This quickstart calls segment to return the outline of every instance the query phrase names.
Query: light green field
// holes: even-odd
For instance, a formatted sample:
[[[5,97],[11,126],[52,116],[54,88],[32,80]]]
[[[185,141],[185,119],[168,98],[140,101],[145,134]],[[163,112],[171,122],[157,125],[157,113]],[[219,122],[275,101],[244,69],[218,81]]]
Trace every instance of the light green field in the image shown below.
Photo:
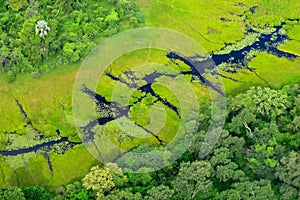
[[[15,185],[21,185],[25,186],[40,185],[48,187],[51,189],[54,189],[61,185],[72,182],[84,176],[88,172],[90,167],[99,163],[86,149],[84,145],[79,145],[70,150],[63,155],[59,155],[52,152],[50,156],[53,167],[53,176],[51,176],[47,162],[43,155],[31,153],[12,157],[3,158],[1,158],[0,167],[0,185],[10,184]]]
[[[1,114],[4,120],[0,121],[1,133],[6,132],[12,132],[22,128],[25,123],[25,121],[14,99],[18,99],[20,103],[35,127],[39,130],[43,132],[46,136],[50,136],[54,134],[56,129],[60,129],[63,136],[72,136],[76,135],[75,130],[70,121],[71,111],[71,100],[73,83],[76,73],[77,66],[62,66],[61,68],[52,72],[45,74],[42,79],[35,79],[30,76],[31,75],[21,76],[15,82],[10,84],[6,83],[4,77],[0,77],[1,88],[0,92],[3,99],[0,105]]]
[[[233,75],[224,73],[226,75],[234,78],[240,81],[238,83],[231,81],[227,79],[223,79],[225,87],[227,94],[231,95],[235,95],[248,89],[252,86],[261,86],[270,87],[274,89],[279,89],[288,84],[299,83],[300,81],[300,59],[292,61],[284,58],[278,58],[272,55],[265,53],[258,53],[256,59],[255,57],[249,65],[250,68],[254,68],[257,74],[254,73],[247,70],[242,70],[238,71],[238,73]]]
[[[234,6],[234,2],[223,1],[197,0],[182,1],[176,0],[167,1],[159,0],[141,0],[140,3],[144,8],[147,26],[162,27],[178,31],[191,37],[201,44],[206,51],[210,52],[222,48],[225,43],[233,43],[243,38],[243,33],[245,29],[243,25],[243,19],[238,16],[248,9]],[[220,18],[227,18],[233,21],[225,23],[220,20]],[[229,12],[235,13],[232,16]]]

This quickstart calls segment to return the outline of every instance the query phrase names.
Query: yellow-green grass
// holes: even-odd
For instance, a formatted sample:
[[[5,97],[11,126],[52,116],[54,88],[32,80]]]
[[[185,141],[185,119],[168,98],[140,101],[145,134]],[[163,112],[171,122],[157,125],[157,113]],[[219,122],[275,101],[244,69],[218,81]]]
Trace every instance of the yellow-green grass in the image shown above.
[[[75,128],[70,124],[69,115],[71,115],[72,89],[78,65],[72,66],[61,66],[59,69],[43,75],[42,79],[36,79],[29,75],[19,76],[15,82],[11,83],[7,83],[2,75],[0,79],[1,88],[0,93],[1,100],[0,109],[1,120],[0,125],[0,133],[16,131],[22,129],[26,122],[23,117],[16,103],[15,99],[18,99],[20,103],[35,127],[47,136],[55,135],[56,134],[55,130],[59,129],[63,136],[72,136],[76,134]]]
[[[33,79],[30,75],[18,77],[17,81],[11,84],[7,84],[4,77],[1,74],[0,81],[1,87],[0,94],[1,101],[0,108],[0,113],[1,117],[0,128],[1,132],[8,132],[21,129],[25,123],[14,100],[19,99],[29,117],[33,122],[35,126],[48,135],[52,135],[56,129],[62,130],[62,134],[68,135],[70,132],[74,133],[74,129],[69,124],[71,112],[71,93],[77,67],[67,67],[65,66],[44,75],[42,79]],[[205,39],[197,39],[198,35],[195,31],[188,30],[177,23],[169,25],[168,16],[177,19],[193,24],[199,29],[207,28],[210,23],[224,32],[221,35],[222,40],[211,34],[202,33],[210,39],[215,39],[221,43],[224,40],[227,44],[243,37],[242,21],[239,21],[239,28],[228,26],[229,23],[213,21],[222,17],[232,18],[228,11],[238,14],[240,14],[245,10],[241,7],[234,6],[234,4],[241,1],[202,1],[198,0],[192,1],[170,1],[166,2],[157,0],[150,1],[144,0],[139,3],[144,6],[147,25],[152,26],[160,26],[170,28],[175,28],[179,31],[187,32],[195,39],[205,43]],[[112,66],[113,71],[118,70],[116,74],[120,74],[123,71],[137,65],[145,64],[149,61],[141,56],[146,54],[146,51],[139,54],[130,54],[123,57],[125,58]],[[280,48],[284,50],[291,52],[297,51],[298,41],[291,41]],[[209,41],[204,48],[213,50],[217,49]],[[248,6],[256,5],[257,1],[243,1]],[[156,53],[158,58],[162,58],[161,53]],[[223,26],[227,26],[229,31],[227,33]],[[135,60],[128,63],[125,60]],[[234,38],[232,41],[226,37]],[[163,56],[163,59],[157,61],[166,60]],[[237,36],[231,33],[239,34]],[[64,112],[62,106],[66,109]]]
[[[277,25],[277,26],[288,19],[295,19],[299,18],[300,14],[300,1],[298,0],[289,0],[285,1],[279,0],[244,0],[240,2],[245,2],[246,4],[250,4],[258,6],[257,11],[253,14],[248,14],[247,17],[249,18],[248,22],[253,25],[264,27],[266,24],[272,26]]]
[[[29,153],[31,154],[19,155],[14,157],[10,157],[6,158],[12,160],[12,162],[6,161],[6,162],[10,163],[10,167],[14,170],[14,174],[16,175],[16,180],[18,185],[30,186],[35,185],[47,185],[48,180],[51,176],[47,162],[43,156],[44,155],[37,155],[33,153]],[[17,163],[18,164],[22,165],[19,167],[17,167]],[[11,184],[11,180],[6,183]],[[7,174],[4,176],[8,176],[11,174]]]
[[[254,59],[249,64],[249,68],[254,68],[257,74],[253,73],[248,70],[239,70],[237,74],[233,74],[223,73],[223,74],[239,80],[239,82],[234,82],[227,79],[223,79],[226,91],[228,95],[235,95],[248,89],[252,86],[261,86],[270,87],[275,89],[279,89],[285,85],[299,83],[300,81],[300,59],[291,60],[284,58],[277,58],[276,56],[270,55],[266,53],[258,53]]]
[[[299,40],[300,36],[300,24],[298,23],[294,23],[291,22],[287,23],[284,27],[286,31],[287,29],[287,35],[288,35],[290,39],[294,40],[298,40],[299,42],[300,38]]]
[[[50,153],[50,159],[52,163],[53,169],[53,176],[51,175],[50,170],[48,164],[46,160],[42,154],[37,154],[33,153],[15,156],[13,157],[2,157],[0,163],[0,186],[7,185],[5,184],[14,185],[30,186],[39,185],[48,187],[52,190],[54,190],[58,187],[74,181],[79,180],[88,172],[91,166],[98,164],[100,164],[87,150],[84,145],[79,145],[63,154]]]
[[[142,126],[146,126],[150,123],[149,112],[149,107],[146,105],[141,103],[137,103],[139,104],[136,104],[132,107],[130,116],[134,121],[138,122],[138,124]]]
[[[289,19],[297,19],[300,15],[300,2],[297,0],[284,1],[278,0],[269,1],[269,0],[200,0],[172,0],[168,1],[160,0],[140,0],[139,3],[142,7],[145,14],[146,22],[147,26],[161,27],[176,30],[191,37],[201,44],[205,50],[209,52],[218,50],[226,44],[224,43],[234,43],[242,39],[246,29],[246,25],[262,27],[266,25],[272,26],[277,25],[277,26]],[[298,28],[290,31],[294,32],[289,35],[294,35],[299,40],[299,23]],[[250,8],[256,6],[257,6],[255,13],[249,12]],[[221,22],[221,18],[229,19],[229,22]],[[240,3],[244,4],[244,6],[236,6]],[[289,30],[286,26],[285,29]]]
[[[26,186],[37,185],[47,185],[48,180],[50,177],[50,173],[49,168],[45,159],[41,154],[38,155],[34,153],[30,153],[11,157],[2,157],[0,162],[0,166],[2,171],[0,178],[0,184],[1,186],[9,184],[10,185],[22,185]]]
[[[186,1],[174,0],[169,1],[157,0],[140,0],[140,4],[143,8],[145,15],[147,26],[161,27],[176,30],[191,37],[201,44],[205,50],[209,52],[217,50],[224,46],[225,43],[233,43],[243,38],[245,28],[243,25],[243,18],[236,16],[243,13],[247,8],[240,7],[233,5],[239,1],[235,1],[203,0],[190,0]],[[222,18],[226,18],[232,21],[224,23],[220,19]]]
[[[289,41],[285,44],[280,46],[279,48],[280,50],[294,54],[298,56],[300,56],[300,41],[292,40],[293,41]]]
[[[79,180],[84,177],[85,174],[87,174],[90,168],[95,165],[100,165],[100,162],[93,156],[90,153],[85,147],[84,145],[79,145],[77,146],[76,146],[72,149],[68,151],[63,155],[59,155],[54,153],[51,154],[51,161],[53,165],[53,177],[50,178],[48,183],[46,184],[49,186],[54,188],[58,186],[73,182],[77,180]]]
[[[174,74],[179,73],[178,67],[170,63],[170,61],[165,56],[167,52],[159,50],[144,50],[140,51],[136,51],[122,57],[115,61],[110,68],[110,72],[116,76],[121,76],[124,80],[127,77],[121,74],[130,69],[136,73],[138,78],[142,79],[146,74],[150,74],[156,70],[162,73],[164,72]],[[103,76],[96,91],[104,96],[105,96],[107,100],[114,100],[125,106],[127,102],[132,102],[145,95],[140,92],[138,92],[134,89],[130,89],[125,85],[112,80],[108,76]],[[153,129],[153,124],[158,123],[162,116],[162,112],[152,112],[152,117],[150,110],[155,104],[152,103],[158,98],[149,95],[140,102],[136,104],[131,108],[130,113],[131,118],[138,124],[146,127],[149,125]],[[166,122],[162,128],[158,131],[154,131],[160,138],[167,142],[173,139],[174,134],[176,134],[180,121],[175,112],[170,109],[160,105],[166,113]],[[166,99],[176,106],[180,108],[177,98],[174,94],[165,87],[162,87],[158,84],[153,84],[152,87],[156,93],[160,95],[165,99]],[[137,138],[132,141],[127,140],[122,143],[122,149],[128,150],[142,143],[159,144],[153,137],[149,136],[147,139]],[[116,130],[108,131],[104,128],[104,133],[113,141],[115,145],[118,145],[118,139],[112,132]],[[147,65],[151,63],[161,63],[163,66]],[[147,82],[140,81],[141,86]],[[185,95],[183,90],[181,95]],[[128,95],[130,97],[123,98]]]

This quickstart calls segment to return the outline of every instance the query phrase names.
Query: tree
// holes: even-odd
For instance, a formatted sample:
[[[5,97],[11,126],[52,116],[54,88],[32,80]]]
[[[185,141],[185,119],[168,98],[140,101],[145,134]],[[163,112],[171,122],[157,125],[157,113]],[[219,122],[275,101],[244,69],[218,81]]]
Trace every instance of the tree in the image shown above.
[[[133,1],[131,0],[119,0],[118,3],[118,5],[125,9],[126,10],[130,10],[134,9],[135,5]]]
[[[298,152],[292,151],[288,156],[281,159],[279,165],[277,165],[275,174],[282,183],[280,186],[280,193],[282,194],[282,198],[285,199],[295,199],[300,198],[300,155]]]
[[[166,166],[172,164],[168,161],[171,159],[172,153],[165,149],[162,149],[148,145],[144,144],[146,145],[141,145],[135,149],[127,153],[118,160],[119,165],[130,170],[127,171],[137,171],[141,173],[145,172],[146,171],[151,171],[151,169],[158,169],[156,168],[163,165]]]
[[[133,190],[133,192],[138,192],[143,194],[144,193],[150,188],[154,186],[156,182],[155,181],[152,177],[150,173],[126,173],[126,174],[128,178],[128,183],[132,186]]]
[[[236,200],[244,199],[251,200],[258,200],[275,199],[275,195],[273,190],[272,189],[271,182],[268,180],[260,180],[258,181],[251,181],[239,182],[232,184],[233,188],[231,189],[226,190],[218,194],[216,198],[221,200],[225,199]]]
[[[300,116],[295,116],[292,122],[292,124],[291,122],[288,126],[290,130],[296,133],[299,131],[300,131]]]
[[[188,199],[200,198],[204,199],[209,197],[209,191],[212,187],[212,182],[210,179],[212,175],[213,171],[212,167],[210,163],[206,161],[197,161],[195,162],[189,163],[191,162],[181,163],[178,175],[173,183],[173,187],[175,188],[176,192],[182,195],[183,199]]]
[[[215,147],[216,151],[219,148],[227,148],[229,151],[230,158],[239,158],[243,156],[244,156],[244,151],[245,139],[241,137],[233,136],[227,131],[225,130],[223,130],[217,143]]]
[[[23,192],[20,188],[14,187],[7,186],[9,187],[0,188],[0,199],[7,200],[26,200]]]
[[[35,30],[36,32],[35,28],[37,24],[38,17],[32,17],[25,20],[21,29],[18,34],[19,36],[20,41],[20,45],[22,49],[22,52],[25,58],[26,58],[33,64],[37,67],[41,62],[41,52],[41,46],[40,48],[41,42],[41,38],[35,37],[34,36]],[[24,68],[23,66],[21,69]]]
[[[241,170],[238,169],[239,167],[236,163],[232,161],[233,155],[228,148],[219,148],[214,150],[214,154],[211,159],[210,162],[212,166],[212,167],[216,169],[216,173],[215,174],[217,179],[221,182],[226,182],[230,180],[232,181],[241,180],[245,177],[245,173]]]
[[[18,11],[25,6],[29,5],[28,4],[27,0],[7,0],[7,2],[10,8],[14,11]]]
[[[46,51],[45,44],[45,36],[49,35],[48,34],[49,29],[50,31],[50,27],[48,27],[48,23],[44,20],[39,20],[36,25],[35,27],[36,35],[39,35],[41,39],[42,51],[44,52]]]
[[[106,167],[100,168],[99,166],[95,166],[91,168],[89,173],[84,177],[82,181],[84,186],[87,190],[91,190],[96,192],[97,194],[97,198],[100,199],[104,196],[104,193],[109,191],[116,186],[116,179],[119,177],[123,179],[124,180],[126,179],[121,170],[114,164],[110,164],[108,165],[112,168]]]
[[[109,25],[107,26],[112,26],[114,25],[120,20],[119,17],[118,13],[114,10],[112,10],[110,14],[105,18],[105,22]]]
[[[170,189],[169,187],[164,185],[162,185],[154,187],[147,191],[147,196],[143,199],[148,200],[167,200],[171,199],[174,194],[174,190]]]
[[[233,117],[231,122],[229,125],[229,129],[230,131],[235,133],[241,135],[244,133],[248,133],[246,134],[251,138],[253,138],[254,137],[253,132],[253,126],[254,128],[257,122],[256,117],[249,109],[245,108],[240,113]]]
[[[269,120],[274,119],[279,116],[283,114],[286,110],[286,108],[288,103],[286,94],[281,91],[279,91],[273,90],[269,88],[256,87],[252,87],[245,93],[243,93],[238,95],[231,101],[230,105],[233,112],[239,112],[242,110],[246,108],[250,112],[256,115]]]
[[[135,194],[131,192],[128,190],[115,190],[113,191],[109,194],[102,198],[102,200],[140,200],[142,199],[142,195],[139,193],[135,193]]]
[[[16,75],[15,74],[12,70],[8,70],[10,71],[6,72],[6,78],[7,82],[12,82],[16,79]]]
[[[114,10],[112,10],[110,14],[104,19],[106,20],[104,20],[107,25],[107,29],[104,31],[104,35],[106,36],[110,36],[116,34],[119,30],[120,26],[119,28],[118,22],[120,21],[119,14]]]
[[[66,43],[63,48],[63,55],[65,58],[66,62],[71,62],[69,63],[77,62],[80,58],[80,49],[79,51],[76,47],[76,44],[74,43]]]
[[[52,195],[42,187],[36,186],[31,186],[33,187],[28,187],[22,188],[23,193],[24,191],[24,195],[26,199],[27,200],[50,200]]]
[[[88,191],[83,186],[80,182],[77,181],[73,183],[66,186],[65,192],[63,192],[63,196],[67,199],[75,200],[87,200],[91,199],[89,197]]]
[[[275,166],[277,165],[277,158],[276,154],[280,152],[280,149],[277,150],[277,148],[269,145],[267,144],[256,144],[251,146],[247,156],[248,156],[249,167],[250,167],[256,177],[262,177],[270,180],[274,180],[275,178],[274,174],[275,170]]]
[[[49,70],[47,65],[42,65],[44,60],[50,60],[47,64],[53,68],[64,63],[77,62],[89,52],[96,44],[100,37],[104,35],[108,36],[116,34],[121,30],[129,28],[130,23],[134,26],[141,24],[139,8],[131,1],[110,0],[111,4],[106,1],[102,1],[95,3],[89,3],[85,1],[79,0],[71,2],[65,0],[61,1],[55,0],[51,1],[47,0],[42,1],[30,0],[0,0],[0,7],[1,13],[0,24],[6,25],[0,28],[0,66],[2,71],[6,72],[11,70],[15,76],[22,73],[29,73],[36,72],[36,69]],[[10,72],[8,80],[15,80]],[[117,4],[119,2],[123,5]]]
[[[129,21],[130,24],[132,28],[133,28],[137,27],[139,23],[136,17],[131,17]]]
[[[275,174],[275,168],[279,160],[284,154],[284,147],[279,144],[277,140],[280,133],[277,126],[275,122],[267,123],[263,129],[256,128],[253,133],[252,143],[247,150],[247,156],[249,164],[248,167],[253,171],[255,176],[262,178],[262,177],[266,179],[273,180],[275,179],[274,172]]]

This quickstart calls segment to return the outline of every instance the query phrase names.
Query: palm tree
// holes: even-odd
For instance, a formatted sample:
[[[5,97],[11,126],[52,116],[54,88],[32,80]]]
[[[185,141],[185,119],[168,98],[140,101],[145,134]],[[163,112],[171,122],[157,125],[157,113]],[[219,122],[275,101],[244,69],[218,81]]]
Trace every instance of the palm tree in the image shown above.
[[[46,50],[45,45],[45,36],[47,36],[48,32],[50,29],[50,27],[48,27],[48,23],[47,22],[43,20],[39,20],[36,25],[35,27],[36,33],[37,36],[39,34],[41,38],[42,49],[45,53]]]

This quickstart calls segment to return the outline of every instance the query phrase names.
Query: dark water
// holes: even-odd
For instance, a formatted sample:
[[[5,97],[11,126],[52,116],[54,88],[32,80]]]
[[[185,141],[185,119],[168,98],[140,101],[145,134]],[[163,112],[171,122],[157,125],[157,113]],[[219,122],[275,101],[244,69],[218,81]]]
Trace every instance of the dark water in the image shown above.
[[[300,20],[300,19],[290,19],[292,18],[288,19],[289,21],[294,22],[298,22],[299,24]]]
[[[22,154],[24,154],[32,152],[38,152],[36,151],[41,150],[46,147],[50,147],[55,145],[58,144],[62,143],[69,142],[67,137],[65,137],[58,140],[54,140],[40,144],[30,147],[21,148],[14,150],[0,151],[0,155],[7,156],[16,156]]]
[[[253,43],[238,50],[233,50],[229,53],[225,54],[214,53],[208,58],[204,59],[200,57],[195,56],[191,57],[187,57],[176,52],[171,52],[166,55],[170,60],[176,63],[176,60],[180,60],[190,67],[190,71],[186,72],[183,72],[183,74],[189,74],[199,78],[200,83],[214,89],[216,91],[222,95],[224,95],[224,93],[220,88],[209,81],[203,76],[206,71],[209,71],[212,75],[221,75],[215,70],[218,65],[225,63],[231,65],[238,66],[232,71],[226,71],[229,72],[235,73],[237,69],[245,68],[255,73],[258,77],[262,79],[253,69],[248,68],[248,62],[251,60],[246,60],[250,52],[266,52],[270,54],[274,55],[280,58],[283,57],[289,59],[294,59],[298,57],[296,55],[279,50],[278,46],[285,43],[288,39],[287,35],[282,34],[281,30],[284,23],[280,26],[274,28],[276,29],[272,32],[267,34],[260,34],[257,41],[253,42]],[[252,29],[249,29],[247,34],[259,33]],[[233,81],[239,81],[222,75],[223,78],[227,78]],[[253,12],[255,11],[256,7],[253,7]]]
[[[53,175],[53,168],[49,153],[48,152],[44,154],[44,158],[45,158],[49,167],[50,174]]]
[[[223,17],[219,19],[223,22],[230,22],[233,21],[227,18],[223,18]]]
[[[269,33],[263,33],[261,34],[257,32],[253,29],[249,29],[247,33],[248,34],[258,33],[259,35],[258,40],[238,50],[233,50],[227,54],[213,53],[208,57],[205,58],[198,55],[191,57],[187,57],[176,52],[170,52],[165,56],[178,65],[177,60],[179,60],[191,68],[189,71],[180,72],[179,74],[188,75],[192,75],[193,79],[198,80],[202,84],[213,89],[225,97],[225,92],[217,85],[207,80],[203,75],[208,71],[213,75],[229,79],[236,82],[239,80],[219,74],[216,69],[216,66],[225,63],[238,66],[236,70],[239,68],[245,68],[256,74],[259,78],[263,79],[252,69],[248,68],[248,62],[247,58],[251,52],[255,51],[258,52],[266,52],[274,55],[278,57],[284,57],[288,59],[293,59],[297,57],[296,55],[279,50],[278,46],[284,43],[288,40],[287,36],[281,33],[281,30],[283,25],[275,27],[274,31]],[[110,72],[106,72],[106,75],[112,79],[126,85],[130,88],[134,88],[144,93],[149,94],[155,97],[167,107],[172,110],[180,117],[178,109],[169,102],[161,97],[153,90],[152,86],[156,81],[159,78],[163,76],[168,76],[174,79],[177,75],[164,74],[156,71],[150,74],[146,75],[141,79],[147,83],[142,86],[138,87],[136,82],[139,80],[132,71],[123,73],[127,79],[120,77],[116,77]],[[114,116],[98,119],[89,123],[84,130],[89,130],[97,124],[103,125],[119,117],[126,116],[128,117],[128,113],[132,104],[125,109],[120,107],[114,102],[107,102],[104,98],[93,92],[85,88],[84,92],[88,94],[91,98],[95,100],[97,105],[103,105],[99,107],[105,110],[108,106],[114,108],[115,112]],[[253,7],[249,9],[252,14],[256,11],[257,7]],[[144,95],[134,103],[139,103],[145,96]],[[221,21],[229,21],[222,17]],[[237,71],[233,71],[234,74]],[[111,112],[108,109],[107,112]]]
[[[32,139],[40,142],[41,143],[33,146],[15,149],[6,150],[4,151],[0,151],[0,155],[8,157],[13,156],[23,155],[27,153],[37,152],[40,151],[44,154],[44,158],[45,158],[48,164],[49,170],[51,175],[53,175],[53,169],[49,153],[51,151],[53,151],[59,154],[64,154],[68,149],[72,148],[76,145],[81,144],[79,143],[75,143],[69,142],[67,137],[60,137],[60,130],[57,129],[56,132],[60,139],[54,139],[49,141],[43,142],[44,138],[45,138],[43,133],[36,128],[33,124],[31,120],[28,116],[25,110],[21,104],[19,100],[16,100],[17,105],[20,111],[25,121],[26,119],[27,123],[24,128],[28,127],[29,126],[36,134],[36,136]],[[7,146],[12,145],[14,141],[8,141]],[[13,133],[8,133],[11,134],[18,134],[15,132]],[[56,150],[56,145],[60,145],[59,146]]]
[[[100,118],[90,121],[86,126],[82,127],[81,127],[84,135],[83,136],[83,142],[90,142],[94,143],[94,137],[96,133],[92,130],[98,125],[104,125],[110,122],[118,119],[124,117],[130,119],[129,114],[130,109],[133,105],[122,107],[116,102],[109,102],[102,96],[91,90],[84,85],[83,84],[82,91],[90,97],[98,107],[99,111],[101,111],[102,116]],[[139,126],[141,125],[135,123],[135,125],[141,128],[148,133],[155,137],[157,141],[162,145],[164,141],[163,141],[157,136],[153,133],[142,126]],[[119,82],[122,82],[127,85],[131,85],[121,79],[116,77],[115,78],[112,74],[108,74],[108,76],[112,78],[114,80],[122,80]],[[143,99],[139,99],[138,102],[139,102]],[[143,90],[140,88],[138,88],[138,90]],[[95,143],[94,146],[96,147]]]
[[[115,118],[119,118],[125,116],[127,116],[129,112],[130,106],[121,107],[117,102],[110,102],[106,100],[103,96],[91,90],[84,85],[82,87],[82,92],[88,95],[94,102],[99,110],[100,111],[106,114],[106,116],[105,117],[109,119],[110,117]],[[105,122],[104,120],[103,123]]]
[[[194,59],[188,58],[190,57],[185,57],[175,52],[171,52],[166,55],[171,61],[175,62],[175,60],[179,60],[183,62],[190,67],[191,71],[181,73],[187,75],[192,75],[194,80],[196,76],[199,79],[200,83],[213,89],[223,96],[225,96],[224,91],[223,91],[205,78],[203,75],[204,74],[206,70],[212,70],[215,68],[213,60],[209,58],[203,61],[198,61],[193,58]]]
[[[150,74],[144,76],[142,79],[143,80],[147,83],[140,87],[135,82],[139,80],[139,79],[135,77],[133,72],[130,71],[125,73],[129,80],[133,82],[130,83],[126,81],[122,78],[120,77],[116,77],[110,73],[106,72],[108,73],[105,74],[113,80],[117,81],[126,85],[130,88],[134,88],[138,90],[147,94],[151,94],[152,96],[157,98],[157,102],[158,101],[162,103],[167,107],[174,111],[178,116],[180,116],[179,113],[178,108],[171,103],[167,100],[163,98],[158,94],[155,93],[152,87],[153,84],[155,84],[156,80],[161,77],[165,76],[173,78],[177,77],[174,75],[162,73],[158,73],[160,72],[155,71]],[[139,99],[134,103],[138,103],[142,101],[142,99],[147,95],[145,95],[140,99]],[[130,75],[130,76],[128,75],[129,73]]]
[[[15,102],[16,100],[17,106],[18,106],[20,111],[23,116],[24,119],[27,120],[28,120],[28,118],[27,114],[20,103],[19,100],[16,99]]]
[[[259,6],[254,6],[250,8],[250,12],[253,14],[257,11],[258,7]]]
[[[26,119],[27,123],[25,126],[25,127],[29,127],[28,126],[32,128],[35,132],[37,134],[35,138],[33,139],[37,140],[41,140],[44,139],[44,135],[36,128],[34,126],[32,123],[32,122],[29,118],[26,112],[23,107],[19,101],[20,100],[15,99],[17,100],[15,100],[18,107],[25,121]]]
[[[279,50],[278,46],[288,41],[288,37],[280,32],[284,24],[281,26],[275,27],[275,29],[272,33],[264,34],[260,34],[258,41],[256,41],[246,46],[239,50],[234,50],[227,54],[221,54],[217,52],[210,55],[210,57],[204,58],[200,56],[187,57],[177,52],[171,52],[166,55],[169,59],[176,63],[176,60],[180,60],[190,67],[189,71],[182,72],[179,74],[187,75],[191,75],[199,80],[201,84],[205,85],[212,88],[224,96],[224,92],[217,86],[210,82],[203,76],[205,72],[209,71],[214,75],[228,78],[233,81],[239,81],[231,78],[218,74],[216,70],[216,66],[222,63],[235,64],[241,68],[245,68],[255,73],[255,69],[249,69],[247,65],[248,60],[246,59],[249,53],[253,51],[260,52],[266,52],[275,56],[290,59],[298,58],[296,55]],[[93,141],[95,133],[91,130],[97,125],[104,125],[123,116],[129,118],[130,109],[133,105],[122,107],[116,102],[109,102],[102,96],[91,90],[85,86],[83,86],[82,91],[90,97],[92,101],[94,101],[101,112],[105,113],[105,116],[90,122],[84,127],[82,127],[85,136],[83,142]],[[106,73],[107,76],[114,80],[124,84],[130,88],[134,88],[144,93],[148,93],[155,97],[159,101],[172,110],[180,117],[179,111],[176,107],[156,93],[152,88],[152,84],[154,84],[159,77],[166,76],[174,78],[178,75],[173,75],[156,72],[143,76],[143,80],[147,83],[140,88],[135,81],[139,80],[132,71],[124,73],[126,80],[123,78],[114,76],[112,73]],[[7,156],[15,156],[46,149],[49,151],[57,144],[65,144],[62,151],[66,151],[79,143],[70,143],[66,137],[62,137],[62,138],[49,141],[30,147],[21,148],[13,150],[0,151],[0,155]],[[44,134],[33,126],[26,112],[19,101],[15,100],[23,117],[35,131],[39,137],[38,140],[43,140]],[[161,139],[140,125],[137,125],[154,136],[162,145],[163,142]],[[52,170],[52,165],[49,157],[46,156],[49,166],[51,172]],[[258,7],[252,7],[249,12],[254,13]],[[255,33],[256,31],[252,29],[249,29],[247,34]],[[135,102],[135,104],[141,102],[145,95]],[[299,19],[288,19],[291,21],[295,21],[299,22]],[[60,136],[60,131],[56,129],[56,133]],[[221,20],[225,22],[229,19],[222,18]]]
[[[214,60],[215,65],[218,65],[222,63],[243,64],[245,64],[245,59],[250,51],[255,51],[266,52],[270,54],[274,55],[278,57],[284,57],[288,59],[293,59],[297,57],[296,55],[279,50],[278,47],[280,44],[284,44],[288,39],[287,35],[281,34],[280,31],[282,28],[282,26],[278,26],[280,27],[276,27],[275,26],[276,30],[269,34],[261,34],[257,41],[239,50],[234,50],[227,54],[218,54],[216,53],[211,55],[213,62]],[[247,33],[257,32],[252,29],[251,29]]]

